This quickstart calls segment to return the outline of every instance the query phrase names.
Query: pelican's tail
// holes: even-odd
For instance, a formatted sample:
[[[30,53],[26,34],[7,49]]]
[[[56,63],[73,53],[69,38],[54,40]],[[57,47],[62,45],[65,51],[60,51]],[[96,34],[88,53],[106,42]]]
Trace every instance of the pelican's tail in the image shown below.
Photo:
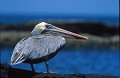
[[[13,65],[21,63],[26,60],[25,55],[20,53],[16,53],[12,55],[11,60],[11,65]]]

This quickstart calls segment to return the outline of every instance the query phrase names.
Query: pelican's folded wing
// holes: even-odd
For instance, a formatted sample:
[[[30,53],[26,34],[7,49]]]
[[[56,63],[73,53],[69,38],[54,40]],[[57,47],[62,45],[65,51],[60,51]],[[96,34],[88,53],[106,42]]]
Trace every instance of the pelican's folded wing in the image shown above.
[[[65,41],[65,39],[63,37],[59,36],[51,36],[41,35],[39,36],[34,36],[22,39],[16,46],[12,55],[11,62],[11,64],[17,64],[23,62],[27,59],[31,60],[40,59],[40,58],[48,55],[52,53],[55,53],[60,47],[64,45]]]
[[[40,59],[40,58],[48,55],[52,53],[54,53],[65,44],[65,39],[63,37],[59,36],[45,36],[41,38],[40,36],[40,39],[37,35],[35,39],[35,37],[36,36],[32,37],[31,38],[31,43],[28,45],[34,45],[32,46],[31,47],[31,55],[30,53],[29,58],[34,59]]]
[[[18,42],[14,49],[11,59],[11,65],[17,64],[21,63],[26,60],[31,53],[35,52],[34,49],[35,49],[34,44],[34,40],[37,39],[42,39],[46,36],[42,35],[40,36],[34,36],[26,38],[24,38],[20,41]]]
[[[11,63],[12,65],[21,63],[22,62],[26,59],[26,56],[24,52],[22,51],[25,47],[27,38],[23,38],[22,40],[18,42],[14,49],[11,59]]]

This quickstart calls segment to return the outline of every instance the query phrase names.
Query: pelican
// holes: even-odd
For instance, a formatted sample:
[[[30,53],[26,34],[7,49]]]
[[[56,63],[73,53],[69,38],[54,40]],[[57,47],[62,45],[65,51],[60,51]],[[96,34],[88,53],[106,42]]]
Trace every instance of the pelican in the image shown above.
[[[21,63],[29,63],[31,65],[32,71],[34,71],[35,72],[33,64],[42,63],[40,62],[45,62],[48,74],[49,73],[50,73],[48,64],[48,60],[54,57],[61,49],[65,43],[65,38],[69,38],[80,39],[87,40],[88,38],[84,36],[77,34],[74,33],[57,27],[48,23],[44,22],[40,22],[42,23],[37,24],[34,28],[31,33],[32,35],[31,37],[25,38],[24,38],[17,43],[14,49],[11,59],[11,65],[13,65]]]

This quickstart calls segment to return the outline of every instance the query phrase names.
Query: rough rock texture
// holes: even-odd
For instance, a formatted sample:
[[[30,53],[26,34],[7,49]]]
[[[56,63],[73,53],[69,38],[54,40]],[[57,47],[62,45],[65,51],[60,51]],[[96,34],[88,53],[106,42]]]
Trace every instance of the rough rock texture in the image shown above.
[[[49,73],[51,74],[45,73],[42,73],[38,74],[32,77],[35,78],[118,78],[120,77],[107,76],[103,75],[91,74],[59,74],[55,73],[57,74],[53,74]]]
[[[33,78],[31,77],[35,75],[31,72],[31,71],[20,69],[13,68],[7,64],[0,64],[1,72],[0,70],[1,76],[1,78]]]
[[[0,64],[1,72],[0,70],[1,76],[1,78],[120,78],[120,77],[110,76],[101,75],[93,74],[64,74],[50,73],[34,73],[30,71],[26,70],[13,68],[7,64]]]

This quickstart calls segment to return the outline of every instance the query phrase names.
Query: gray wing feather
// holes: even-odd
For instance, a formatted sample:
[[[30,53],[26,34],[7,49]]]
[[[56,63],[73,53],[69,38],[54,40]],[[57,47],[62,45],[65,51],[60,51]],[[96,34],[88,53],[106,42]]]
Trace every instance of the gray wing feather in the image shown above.
[[[34,59],[38,58],[38,59],[42,57],[50,54],[56,52],[57,49],[64,45],[65,41],[66,40],[62,37],[58,36],[44,36],[46,37],[39,39],[36,35],[36,39],[35,37],[33,38],[32,36],[30,41],[33,41],[29,44],[34,46],[31,47],[31,55],[30,53],[29,58]]]
[[[27,38],[23,38],[22,40],[18,42],[14,49],[11,59],[11,64],[17,64],[22,62],[26,59],[26,55],[28,55],[24,52],[26,51],[23,51],[23,50],[27,44],[26,39],[27,41]]]
[[[53,53],[59,48],[64,45],[65,41],[65,39],[63,37],[59,36],[48,36],[42,35],[40,36],[34,36],[27,38],[22,39],[16,46],[13,52],[12,56],[11,61],[14,61],[16,64],[19,63],[23,62],[25,59],[38,59],[49,54]]]

